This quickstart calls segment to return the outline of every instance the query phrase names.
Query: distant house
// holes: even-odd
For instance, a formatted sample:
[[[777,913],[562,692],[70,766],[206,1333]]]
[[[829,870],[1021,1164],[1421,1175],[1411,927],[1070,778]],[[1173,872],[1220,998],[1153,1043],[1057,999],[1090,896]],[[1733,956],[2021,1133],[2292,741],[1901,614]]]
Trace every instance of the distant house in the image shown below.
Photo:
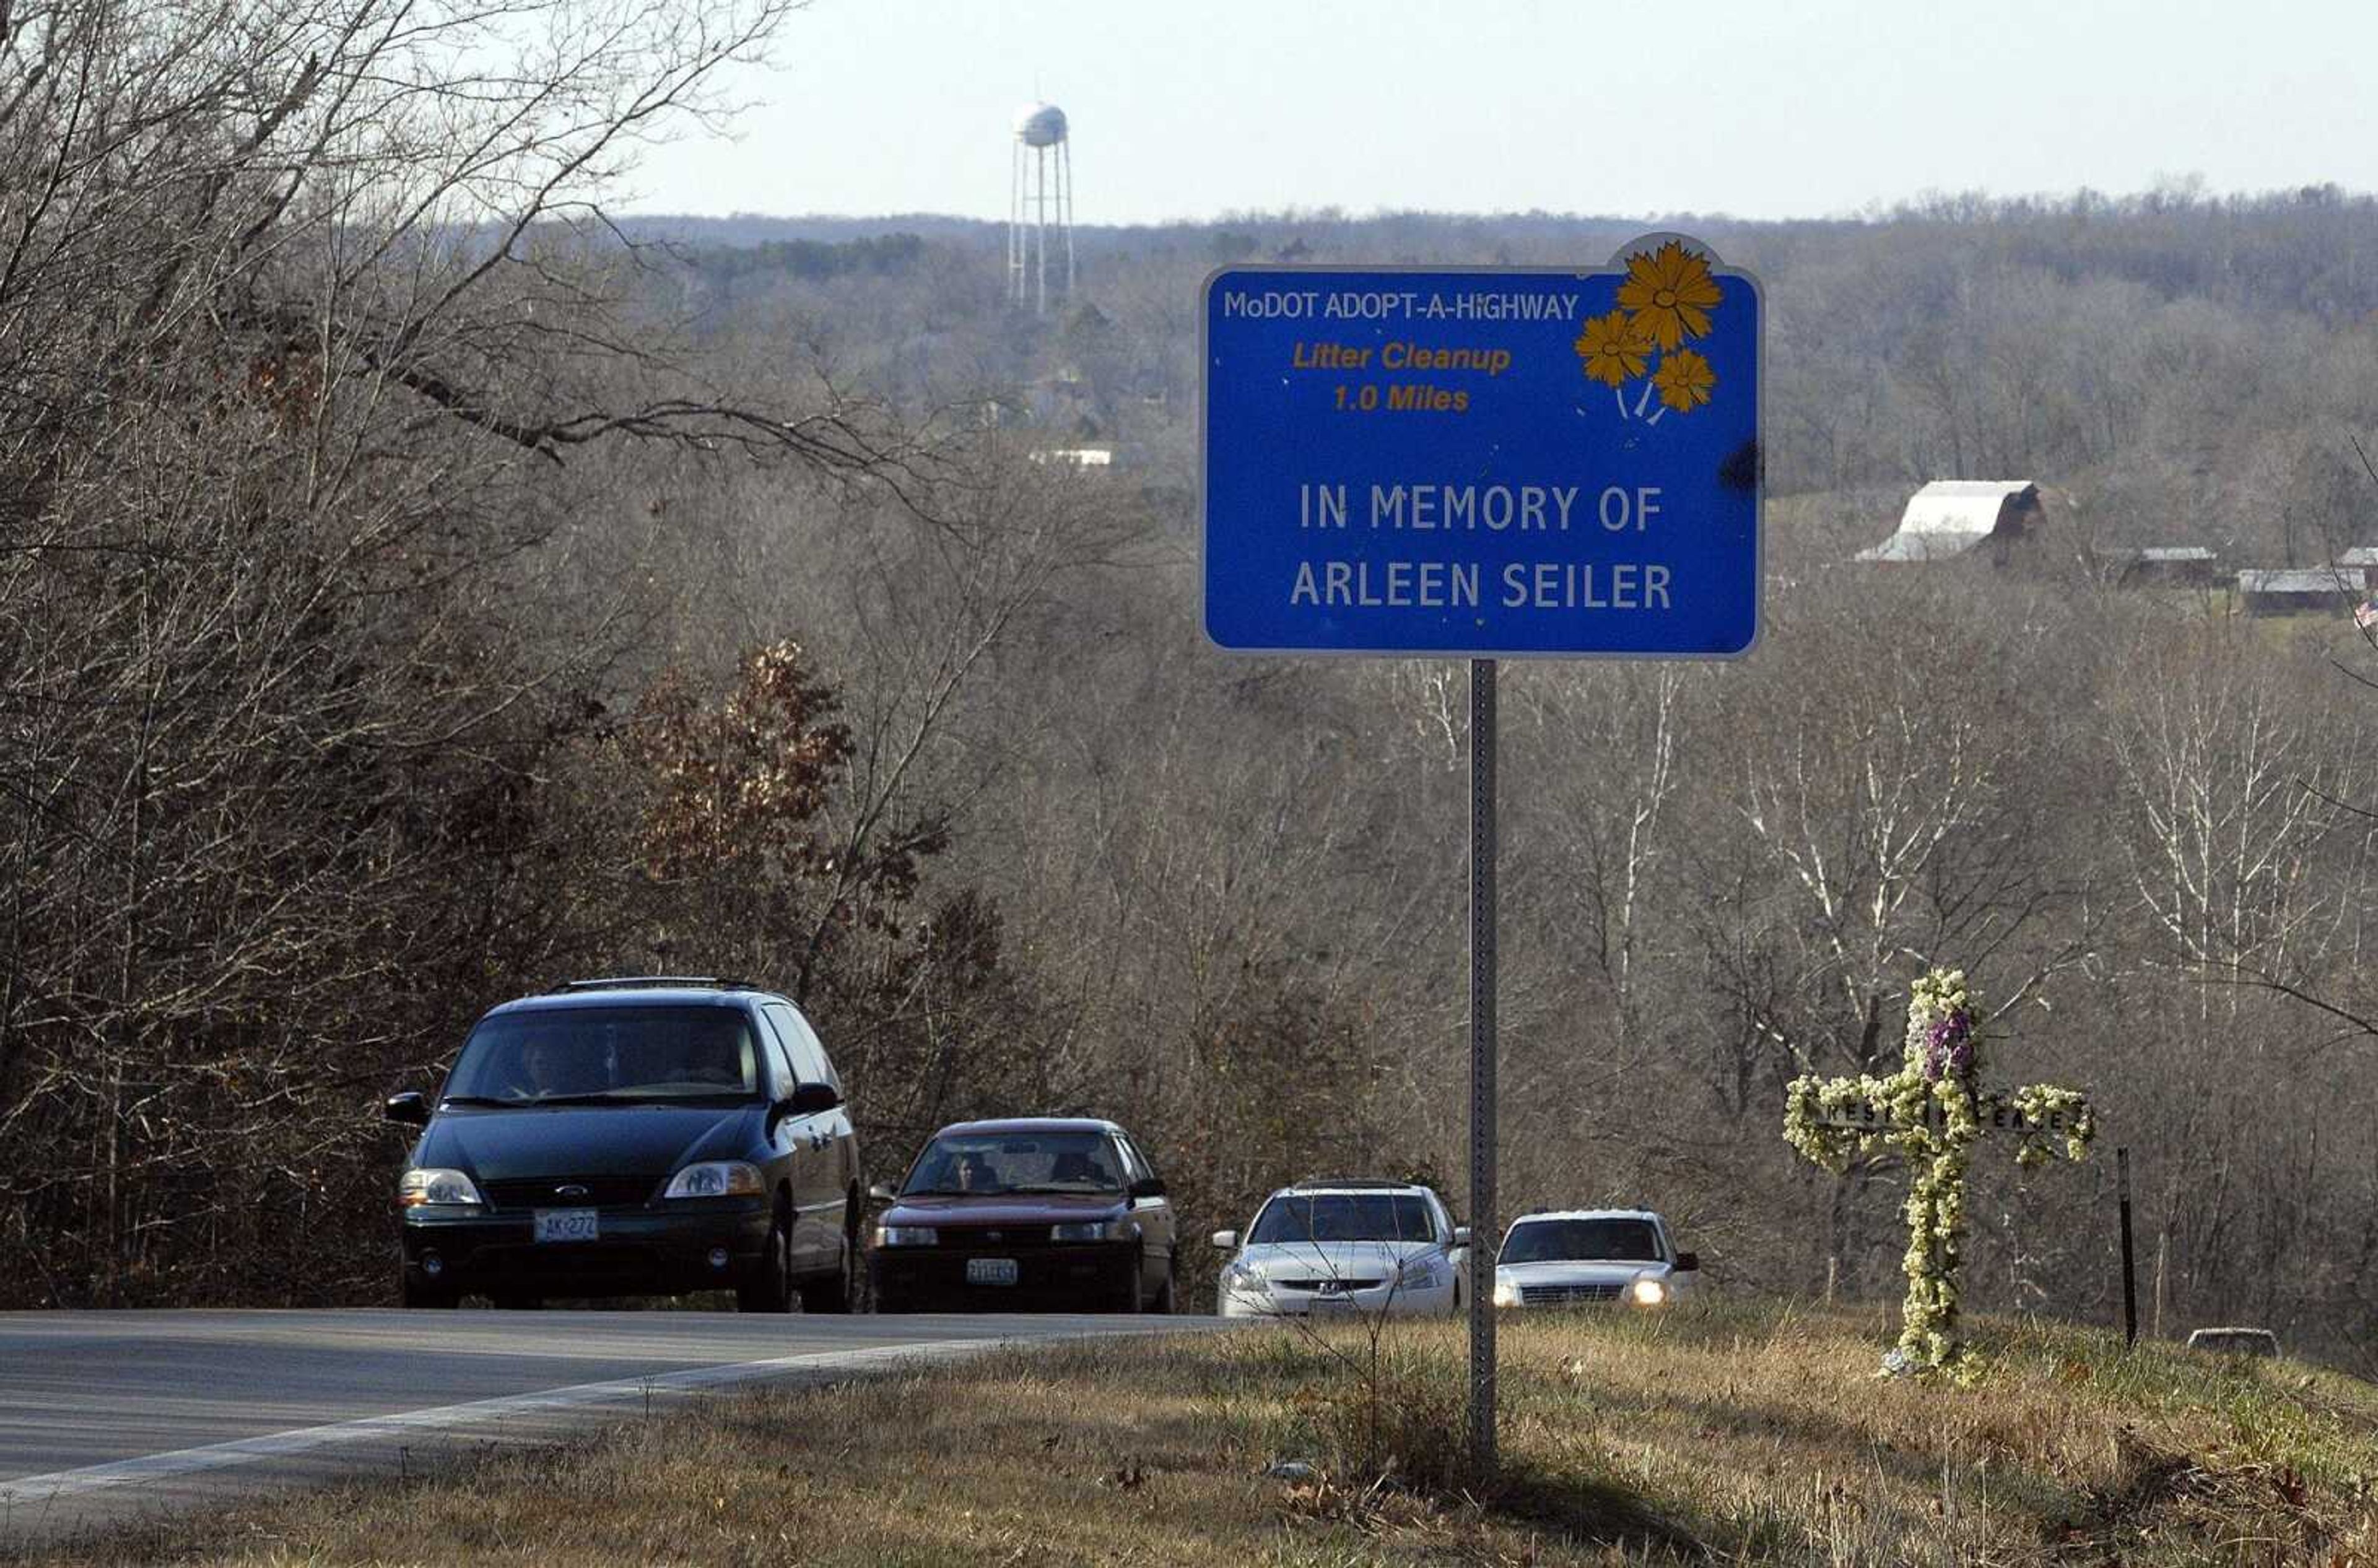
[[[2378,545],[2359,545],[2347,550],[2336,557],[2336,565],[2366,589],[2378,590]]]
[[[2140,548],[2126,565],[2121,578],[2126,583],[2145,586],[2209,587],[2216,581],[2217,554],[2209,547],[2188,545],[2152,545]]]
[[[1035,449],[1029,454],[1032,461],[1039,463],[1068,466],[1082,471],[1104,472],[1137,467],[1138,448],[1112,443],[1086,443],[1080,445]]]
[[[1945,480],[1927,484],[1907,501],[1896,531],[1888,539],[1857,554],[1858,562],[1919,564],[1971,556],[1979,550],[1997,566],[2005,564],[2008,550],[2037,520],[2041,512],[2038,488],[2034,482]]]
[[[2307,569],[2248,569],[2238,572],[2238,590],[2242,608],[2248,615],[2262,616],[2304,613],[2335,613],[2349,598],[2359,601],[2364,589],[2357,574],[2346,569],[2324,567]]]

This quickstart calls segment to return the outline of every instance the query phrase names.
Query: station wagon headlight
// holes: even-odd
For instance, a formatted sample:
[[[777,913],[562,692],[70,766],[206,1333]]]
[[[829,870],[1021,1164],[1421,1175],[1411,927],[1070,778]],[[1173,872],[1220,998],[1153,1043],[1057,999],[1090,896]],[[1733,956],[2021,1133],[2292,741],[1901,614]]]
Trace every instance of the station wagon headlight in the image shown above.
[[[1058,1223],[1051,1227],[1051,1240],[1055,1243],[1084,1243],[1136,1239],[1139,1233],[1139,1226],[1127,1216],[1117,1216],[1107,1220]]]
[[[764,1191],[764,1182],[757,1167],[743,1161],[715,1161],[693,1164],[678,1172],[664,1193],[666,1199],[709,1198],[734,1195],[756,1195]]]
[[[457,1168],[422,1167],[406,1170],[400,1179],[397,1200],[403,1209],[430,1206],[480,1206],[484,1201],[470,1177]]]
[[[1654,1306],[1664,1303],[1668,1294],[1667,1287],[1658,1278],[1642,1275],[1634,1281],[1630,1288],[1630,1298],[1637,1305]]]
[[[908,1247],[931,1247],[938,1244],[938,1229],[931,1227],[883,1225],[877,1227],[875,1234],[876,1245],[887,1248]]]

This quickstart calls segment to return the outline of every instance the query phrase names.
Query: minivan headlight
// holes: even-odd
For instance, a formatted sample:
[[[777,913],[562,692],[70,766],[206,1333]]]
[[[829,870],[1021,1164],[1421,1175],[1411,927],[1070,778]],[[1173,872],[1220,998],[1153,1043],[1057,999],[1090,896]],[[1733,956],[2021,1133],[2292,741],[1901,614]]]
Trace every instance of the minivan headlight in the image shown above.
[[[454,1207],[483,1205],[483,1198],[470,1177],[459,1169],[438,1167],[417,1167],[403,1172],[398,1184],[398,1203],[406,1209],[429,1206]]]
[[[1437,1259],[1425,1255],[1408,1260],[1397,1269],[1394,1284],[1400,1289],[1428,1289],[1436,1287],[1441,1282],[1437,1270]]]
[[[764,1183],[758,1167],[745,1161],[710,1161],[688,1166],[674,1176],[664,1195],[666,1199],[709,1198],[733,1195],[756,1195],[764,1191]]]

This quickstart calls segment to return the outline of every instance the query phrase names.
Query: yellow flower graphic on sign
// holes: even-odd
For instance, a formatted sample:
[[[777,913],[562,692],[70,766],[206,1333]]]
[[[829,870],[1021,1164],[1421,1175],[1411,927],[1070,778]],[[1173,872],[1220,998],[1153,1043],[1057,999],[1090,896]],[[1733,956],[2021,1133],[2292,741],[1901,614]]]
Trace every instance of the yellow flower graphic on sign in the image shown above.
[[[1628,258],[1628,277],[1616,292],[1617,303],[1639,329],[1663,351],[1677,349],[1684,341],[1706,335],[1710,329],[1709,311],[1722,303],[1722,293],[1711,275],[1706,259],[1671,239],[1653,253],[1638,253]]]
[[[1706,357],[1692,350],[1678,350],[1666,355],[1653,379],[1664,407],[1684,413],[1710,401],[1717,379]]]
[[[1614,311],[1605,316],[1587,318],[1574,345],[1587,377],[1616,389],[1628,379],[1644,373],[1652,345],[1623,311]]]
[[[1586,378],[1610,387],[1620,419],[1655,426],[1669,413],[1687,414],[1712,402],[1719,377],[1706,353],[1683,345],[1711,333],[1713,315],[1726,297],[1707,256],[1688,244],[1673,239],[1627,256],[1625,271],[1614,292],[1615,310],[1585,318],[1572,345]]]

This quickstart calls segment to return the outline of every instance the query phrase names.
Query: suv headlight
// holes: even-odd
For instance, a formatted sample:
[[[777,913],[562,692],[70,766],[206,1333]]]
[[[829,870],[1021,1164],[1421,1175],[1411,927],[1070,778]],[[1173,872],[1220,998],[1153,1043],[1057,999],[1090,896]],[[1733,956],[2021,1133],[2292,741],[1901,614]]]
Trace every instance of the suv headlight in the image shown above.
[[[1138,1225],[1125,1215],[1100,1221],[1070,1222],[1055,1224],[1051,1228],[1051,1240],[1055,1243],[1078,1243],[1134,1239],[1140,1233]]]
[[[427,1206],[482,1206],[483,1198],[470,1177],[459,1169],[435,1167],[408,1168],[400,1179],[397,1199],[401,1206],[406,1209]]]
[[[1656,1306],[1665,1302],[1669,1289],[1661,1279],[1651,1276],[1639,1276],[1633,1281],[1629,1290],[1630,1300],[1639,1305]]]
[[[666,1199],[711,1198],[732,1195],[756,1195],[764,1191],[764,1183],[758,1167],[743,1161],[709,1161],[688,1166],[675,1175],[664,1194]]]
[[[883,1225],[877,1227],[875,1234],[876,1245],[886,1248],[907,1247],[931,1247],[938,1244],[938,1229],[931,1227]]]

